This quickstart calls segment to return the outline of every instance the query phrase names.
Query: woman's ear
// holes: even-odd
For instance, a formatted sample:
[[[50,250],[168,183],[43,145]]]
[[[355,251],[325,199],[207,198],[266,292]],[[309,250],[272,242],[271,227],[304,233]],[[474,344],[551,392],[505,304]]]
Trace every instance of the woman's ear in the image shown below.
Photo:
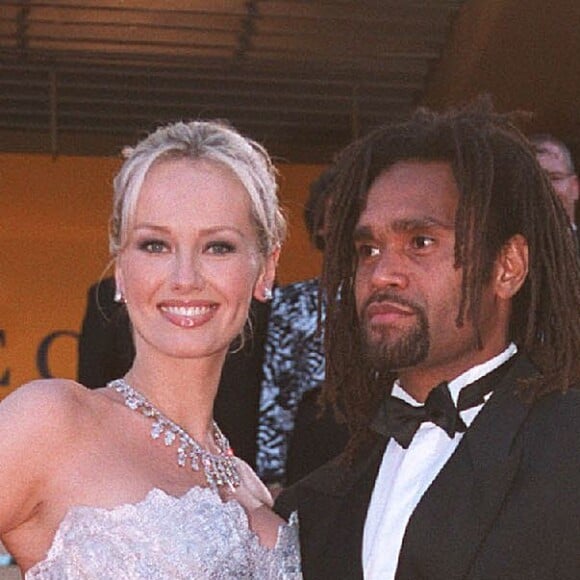
[[[280,253],[280,247],[276,245],[276,248],[266,257],[262,266],[262,270],[256,282],[253,295],[256,300],[263,302],[269,301],[272,297],[272,289],[275,281],[276,271]]]
[[[496,293],[498,297],[508,300],[514,297],[520,289],[524,283],[528,274],[529,256],[529,250],[526,238],[522,234],[517,234],[513,236],[504,244],[496,261],[494,278]]]

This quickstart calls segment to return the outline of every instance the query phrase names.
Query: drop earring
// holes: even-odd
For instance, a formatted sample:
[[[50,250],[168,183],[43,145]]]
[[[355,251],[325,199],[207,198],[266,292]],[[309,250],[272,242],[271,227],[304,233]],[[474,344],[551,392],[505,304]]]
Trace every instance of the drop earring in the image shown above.
[[[273,293],[271,289],[272,288],[266,287],[263,292],[264,298],[267,302],[268,301],[272,300],[273,296]]]
[[[126,303],[126,301],[121,290],[117,288],[115,291],[114,297],[114,301],[121,304],[124,303]]]

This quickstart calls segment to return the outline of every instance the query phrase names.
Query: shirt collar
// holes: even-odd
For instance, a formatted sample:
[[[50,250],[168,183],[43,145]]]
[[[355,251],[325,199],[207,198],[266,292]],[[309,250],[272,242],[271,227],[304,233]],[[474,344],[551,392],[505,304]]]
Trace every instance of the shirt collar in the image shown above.
[[[457,377],[448,382],[448,387],[454,402],[456,405],[461,389],[494,370],[517,353],[517,347],[512,341],[504,351],[492,358],[484,362],[472,367]],[[399,398],[408,403],[415,406],[419,406],[422,404],[418,402],[401,387],[398,379],[393,383],[392,395]]]
[[[448,386],[454,402],[456,405],[461,389],[490,373],[505,363],[517,353],[518,349],[514,343],[510,343],[506,349],[501,353],[486,361],[469,369],[457,377],[448,382]],[[386,435],[385,429],[387,412],[385,402],[379,408],[375,416],[370,425],[371,429],[381,434]],[[417,406],[421,405],[402,388],[397,379],[393,385],[392,395],[399,398],[412,405]],[[467,427],[469,427],[483,406],[481,405],[461,412],[461,417]],[[485,401],[488,400],[492,392],[485,396]]]

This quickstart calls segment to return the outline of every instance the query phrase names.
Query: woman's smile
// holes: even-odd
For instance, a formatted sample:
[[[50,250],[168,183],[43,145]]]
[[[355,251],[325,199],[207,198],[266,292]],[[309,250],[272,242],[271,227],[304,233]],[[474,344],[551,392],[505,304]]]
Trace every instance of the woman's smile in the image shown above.
[[[183,328],[193,328],[198,327],[210,321],[213,317],[219,306],[217,303],[203,302],[197,302],[193,303],[189,302],[183,302],[167,301],[158,305],[159,310],[166,320],[173,324]]]

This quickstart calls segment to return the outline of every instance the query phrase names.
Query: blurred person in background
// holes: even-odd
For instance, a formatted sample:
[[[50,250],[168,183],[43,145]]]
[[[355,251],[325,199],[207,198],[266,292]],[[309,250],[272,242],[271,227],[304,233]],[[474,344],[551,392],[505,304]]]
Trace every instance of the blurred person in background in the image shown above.
[[[324,317],[324,303],[321,299],[318,277],[274,288],[265,346],[263,376],[260,392],[260,404],[258,422],[256,467],[259,475],[272,490],[278,490],[288,483],[291,483],[341,452],[346,442],[346,427],[338,426],[334,421],[332,411],[325,412],[318,406],[318,399],[325,376],[324,338],[320,323]],[[328,210],[331,202],[335,169],[331,164],[311,185],[304,211],[304,221],[312,246],[324,253]]]
[[[563,141],[549,134],[538,134],[530,136],[530,140],[533,145],[539,163],[546,173],[556,193],[560,199],[569,217],[579,251],[580,251],[580,234],[576,220],[579,194],[579,181],[575,169],[572,154]]]

